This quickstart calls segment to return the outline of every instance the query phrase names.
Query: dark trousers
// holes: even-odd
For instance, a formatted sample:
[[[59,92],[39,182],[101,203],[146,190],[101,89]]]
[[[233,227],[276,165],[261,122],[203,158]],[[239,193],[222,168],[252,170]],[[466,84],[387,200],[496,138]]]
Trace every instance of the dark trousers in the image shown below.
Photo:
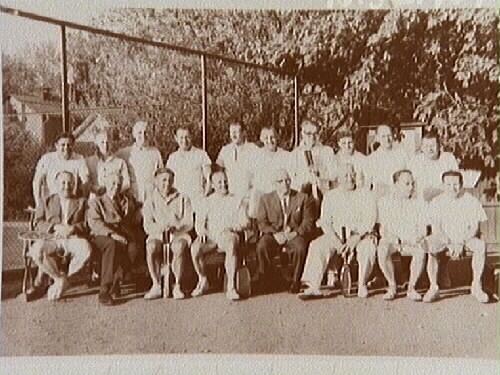
[[[258,241],[256,249],[258,262],[259,272],[264,275],[269,275],[273,270],[271,259],[276,256],[279,251],[281,251],[282,246],[279,245],[272,234],[264,234]],[[290,256],[293,270],[292,282],[300,282],[307,253],[308,241],[301,236],[297,235],[294,239],[286,243],[284,246]]]
[[[134,242],[130,242],[127,244],[123,244],[107,236],[95,236],[92,241],[94,246],[98,251],[100,256],[100,268],[101,272],[100,279],[100,292],[108,292],[113,284],[120,280],[126,272],[131,270],[132,263],[137,257],[138,248]]]

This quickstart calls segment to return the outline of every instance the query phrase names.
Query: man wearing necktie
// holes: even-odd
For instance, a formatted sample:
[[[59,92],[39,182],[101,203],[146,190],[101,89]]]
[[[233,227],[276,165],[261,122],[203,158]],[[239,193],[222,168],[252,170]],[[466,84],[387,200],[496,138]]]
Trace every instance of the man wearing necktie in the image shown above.
[[[106,190],[105,194],[90,200],[87,219],[92,235],[92,242],[101,255],[101,279],[99,298],[99,302],[105,305],[114,304],[111,294],[120,295],[120,282],[126,272],[130,272],[138,256],[137,240],[140,236],[140,216],[136,199],[121,192],[122,178],[120,174],[107,175],[104,181]]]
[[[305,194],[291,189],[291,180],[286,170],[280,169],[275,172],[274,183],[275,190],[270,193],[264,194],[260,200],[257,215],[258,228],[262,235],[257,244],[257,254],[259,266],[259,279],[261,286],[267,288],[273,282],[272,277],[274,272],[271,260],[282,247],[291,255],[293,271],[292,281],[289,289],[290,293],[298,293],[300,288],[300,280],[306,256],[308,244],[312,236],[314,228],[314,202]]]
[[[71,172],[63,171],[56,174],[55,179],[58,188],[58,192],[46,198],[37,208],[35,216],[35,229],[53,235],[53,239],[36,241],[30,249],[30,255],[39,268],[35,284],[39,287],[42,281],[42,275],[46,274],[55,281],[48,291],[48,299],[53,300],[59,299],[68,286],[68,278],[80,270],[90,255],[91,251],[90,245],[85,237],[87,233],[85,225],[85,198],[78,198],[73,195],[75,181],[75,177]],[[69,255],[71,259],[67,274],[59,269],[56,259],[60,255],[64,256]]]

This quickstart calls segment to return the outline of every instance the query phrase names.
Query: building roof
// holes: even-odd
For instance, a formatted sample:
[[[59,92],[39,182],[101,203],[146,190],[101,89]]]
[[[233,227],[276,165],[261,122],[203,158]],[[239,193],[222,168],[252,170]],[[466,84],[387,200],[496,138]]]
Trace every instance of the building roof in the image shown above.
[[[93,141],[94,137],[96,133],[105,129],[113,127],[105,118],[98,113],[92,113],[77,127],[73,131],[73,135],[77,141]]]
[[[56,101],[49,101],[43,100],[40,96],[32,95],[19,95],[15,94],[10,96],[13,98],[24,104],[32,110],[30,111],[26,111],[27,114],[31,113],[43,114],[62,115],[61,107],[61,103]]]

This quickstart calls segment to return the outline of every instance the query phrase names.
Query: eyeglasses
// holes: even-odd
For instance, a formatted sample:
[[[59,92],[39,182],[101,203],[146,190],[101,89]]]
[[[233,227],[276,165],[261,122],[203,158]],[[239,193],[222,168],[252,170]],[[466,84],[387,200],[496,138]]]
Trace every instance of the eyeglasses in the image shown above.
[[[276,183],[284,183],[286,182],[288,183],[292,180],[288,179],[278,179],[280,180],[275,180]]]

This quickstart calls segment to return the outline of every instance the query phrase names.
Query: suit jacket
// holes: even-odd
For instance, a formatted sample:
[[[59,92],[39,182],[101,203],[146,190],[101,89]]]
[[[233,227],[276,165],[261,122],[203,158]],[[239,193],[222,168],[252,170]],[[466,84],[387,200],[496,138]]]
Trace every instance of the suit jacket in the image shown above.
[[[291,230],[296,232],[301,236],[307,238],[311,237],[315,227],[314,202],[305,194],[291,189],[287,212],[287,224]],[[257,222],[259,230],[263,233],[267,233],[271,234],[283,231],[284,217],[280,200],[277,193],[273,191],[262,196],[259,203],[257,215]]]
[[[138,205],[136,201],[132,196],[123,193],[119,193],[117,199],[118,203],[114,201],[106,194],[98,196],[93,199],[89,200],[88,206],[87,219],[88,225],[93,236],[108,236],[113,233],[119,234],[130,240],[135,240],[136,235],[140,227],[140,222],[138,212]]]
[[[43,204],[37,206],[36,210],[34,223],[37,230],[49,233],[54,232],[54,225],[62,223],[62,208],[60,198],[58,194],[54,194],[44,199]],[[69,198],[68,224],[75,226],[75,235],[85,235],[87,231],[85,223],[86,201],[84,198]]]

